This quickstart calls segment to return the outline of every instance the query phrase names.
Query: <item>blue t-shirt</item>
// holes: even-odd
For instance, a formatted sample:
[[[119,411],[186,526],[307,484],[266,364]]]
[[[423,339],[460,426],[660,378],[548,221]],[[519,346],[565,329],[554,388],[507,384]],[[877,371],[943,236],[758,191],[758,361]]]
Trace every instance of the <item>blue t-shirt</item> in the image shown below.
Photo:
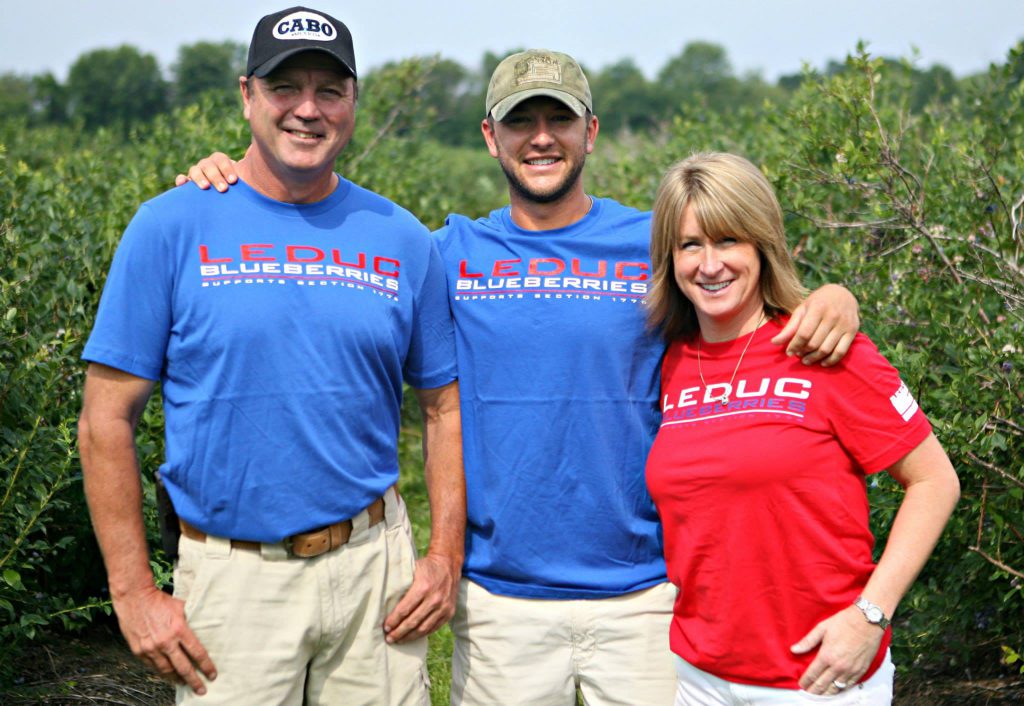
[[[398,480],[397,441],[403,377],[416,388],[445,386],[456,378],[454,344],[441,261],[427,231],[412,215],[384,198],[343,179],[330,197],[313,204],[287,204],[267,198],[241,182],[224,195],[187,186],[171,190],[142,205],[125,232],[112,263],[93,330],[82,358],[161,382],[166,420],[166,459],[160,471],[179,516],[212,535],[268,542],[353,516]]]
[[[436,235],[447,273],[449,300],[455,322],[468,502],[466,576],[494,593],[519,597],[563,599],[607,597],[639,590],[666,580],[659,523],[644,481],[645,459],[660,421],[658,405],[659,363],[665,345],[646,331],[643,301],[650,283],[649,238],[650,216],[607,199],[596,199],[589,215],[567,228],[531,232],[514,225],[507,207],[475,221],[454,214]]]

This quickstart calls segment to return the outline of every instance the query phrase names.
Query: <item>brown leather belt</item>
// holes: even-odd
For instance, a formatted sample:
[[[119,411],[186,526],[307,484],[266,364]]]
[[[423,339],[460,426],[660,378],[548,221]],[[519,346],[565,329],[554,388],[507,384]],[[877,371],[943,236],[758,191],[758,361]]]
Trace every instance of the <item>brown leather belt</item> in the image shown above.
[[[353,527],[351,520],[345,520],[334,524],[287,537],[284,542],[291,555],[300,558],[311,558],[337,549],[349,541]],[[384,498],[378,498],[366,508],[369,516],[369,526],[374,526],[383,520],[385,516]],[[191,539],[202,542],[206,542],[207,534],[179,518],[182,534]],[[232,548],[259,551],[261,546],[259,542],[231,539]]]

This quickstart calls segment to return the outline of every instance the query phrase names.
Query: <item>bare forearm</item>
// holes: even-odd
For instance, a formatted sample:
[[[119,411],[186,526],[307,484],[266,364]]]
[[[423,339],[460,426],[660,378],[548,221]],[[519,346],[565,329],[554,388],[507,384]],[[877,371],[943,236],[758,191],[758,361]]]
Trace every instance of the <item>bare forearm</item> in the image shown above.
[[[153,587],[153,577],[149,564],[141,504],[142,492],[131,424],[123,420],[90,421],[83,415],[79,437],[85,492],[95,532],[104,558],[112,597],[116,599],[128,592]]]
[[[912,453],[921,455],[914,462],[928,465],[928,472],[906,484],[906,494],[894,520],[884,552],[863,593],[866,598],[879,605],[887,616],[891,616],[930,556],[959,498],[959,483],[954,470],[937,440],[932,436]]]
[[[463,468],[461,426],[457,383],[427,394],[420,392],[424,415],[424,471],[431,511],[431,537],[428,552],[449,558],[458,573],[464,554],[464,537],[466,518],[465,480]]]
[[[959,494],[940,484],[929,487],[922,483],[914,486],[909,489],[894,521],[884,553],[863,592],[864,596],[881,607],[887,616],[891,616],[925,564],[939,538]]]
[[[461,567],[464,551],[464,536],[466,520],[466,507],[465,484],[461,446],[461,430],[457,409],[455,414],[439,420],[433,429],[425,428],[424,441],[426,461],[424,471],[431,511],[431,537],[428,552],[449,556],[457,567]]]

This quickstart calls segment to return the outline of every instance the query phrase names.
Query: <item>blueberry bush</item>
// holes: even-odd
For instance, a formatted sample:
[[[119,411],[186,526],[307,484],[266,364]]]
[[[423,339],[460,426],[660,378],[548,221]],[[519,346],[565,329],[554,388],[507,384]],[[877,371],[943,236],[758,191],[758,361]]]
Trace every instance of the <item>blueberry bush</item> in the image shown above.
[[[697,149],[738,151],[759,164],[777,187],[786,213],[788,238],[809,286],[838,281],[852,290],[861,304],[864,329],[898,368],[932,422],[961,476],[963,498],[935,554],[896,616],[894,651],[898,664],[932,675],[1007,674],[1024,670],[1024,261],[1024,45],[1017,44],[1002,63],[964,83],[957,95],[923,104],[906,68],[858,50],[824,76],[807,70],[792,96],[724,111],[696,93],[671,113],[646,117],[657,129],[602,133],[587,173],[587,190],[648,208],[664,167]],[[171,186],[174,175],[215,148],[239,157],[248,141],[237,99],[212,92],[196,102],[124,129],[87,129],[82,123],[31,125],[23,118],[0,119],[0,686],[11,651],[44,632],[76,629],[110,610],[102,567],[89,527],[74,439],[84,370],[79,360],[114,247],[138,204]],[[404,204],[432,228],[450,211],[480,216],[506,200],[503,177],[484,149],[442,144],[429,136],[437,113],[425,101],[437,59],[413,59],[381,69],[362,81],[356,135],[337,165],[343,174]],[[403,416],[402,475],[422,546],[428,525],[424,491],[417,475],[419,421],[411,409]],[[162,457],[161,412],[157,393],[137,433],[141,465],[151,471]],[[871,479],[873,515],[880,546],[899,501],[899,489],[882,476]],[[437,703],[444,702],[450,635],[437,638],[430,658]],[[154,551],[158,576],[167,577],[166,560]]]

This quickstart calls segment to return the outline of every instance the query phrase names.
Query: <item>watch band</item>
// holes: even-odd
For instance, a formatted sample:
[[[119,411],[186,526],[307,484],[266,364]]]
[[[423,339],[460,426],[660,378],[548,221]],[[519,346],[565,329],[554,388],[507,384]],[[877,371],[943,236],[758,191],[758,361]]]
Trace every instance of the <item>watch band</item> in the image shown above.
[[[876,625],[884,630],[890,625],[890,619],[886,617],[883,610],[877,605],[860,595],[853,604],[863,613],[865,619],[868,623]]]

